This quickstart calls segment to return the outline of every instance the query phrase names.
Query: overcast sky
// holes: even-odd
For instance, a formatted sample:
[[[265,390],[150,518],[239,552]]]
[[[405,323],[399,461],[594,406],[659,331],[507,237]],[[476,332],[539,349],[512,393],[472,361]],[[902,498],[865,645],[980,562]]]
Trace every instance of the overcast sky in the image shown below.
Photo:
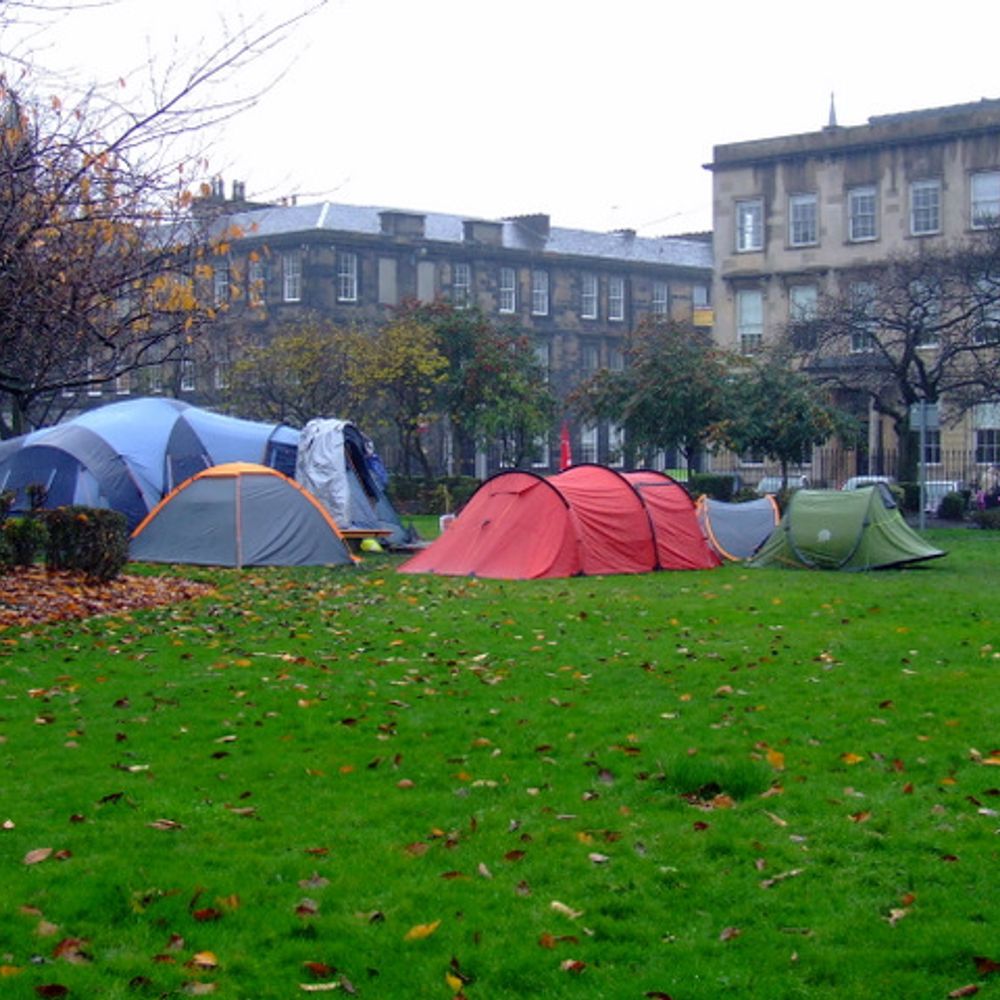
[[[330,0],[244,78],[247,91],[287,70],[257,105],[229,126],[213,147],[211,168],[229,180],[244,180],[250,196],[312,199],[487,217],[547,211],[554,225],[601,230],[630,227],[650,236],[711,228],[711,176],[704,168],[715,144],[818,130],[827,123],[832,91],[840,125],[862,124],[872,115],[1000,97],[1000,73],[996,59],[1000,6],[995,0],[956,0],[930,8],[905,0],[842,0],[835,4],[787,0],[684,2],[680,0],[503,0]],[[120,0],[110,9],[79,9],[33,41],[39,61],[75,68],[85,76],[113,78],[131,71],[149,50],[156,59],[207,48],[228,26],[302,8],[309,0]]]

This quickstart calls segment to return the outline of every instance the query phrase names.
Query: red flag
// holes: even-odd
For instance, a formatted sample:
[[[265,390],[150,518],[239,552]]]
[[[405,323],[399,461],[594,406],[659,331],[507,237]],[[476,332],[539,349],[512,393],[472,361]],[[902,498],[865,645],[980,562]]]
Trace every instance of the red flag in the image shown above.
[[[572,457],[572,452],[568,424],[563,422],[560,434],[560,461],[559,465],[560,471],[566,470],[573,464]]]

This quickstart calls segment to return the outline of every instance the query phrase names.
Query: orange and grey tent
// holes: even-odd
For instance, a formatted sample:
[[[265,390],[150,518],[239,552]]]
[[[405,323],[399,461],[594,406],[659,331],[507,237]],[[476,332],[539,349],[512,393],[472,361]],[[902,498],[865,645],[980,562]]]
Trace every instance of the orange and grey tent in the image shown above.
[[[748,559],[770,536],[780,521],[781,512],[773,495],[767,494],[756,499],[742,502],[725,502],[703,495],[698,498],[696,506],[698,520],[711,548],[724,559],[735,561]]]
[[[720,565],[698,528],[693,503],[683,486],[662,473],[649,471],[622,474],[603,466],[582,464],[548,478],[526,471],[503,472],[484,482],[444,533],[400,567],[400,572],[474,576],[503,579],[522,579],[649,572],[658,569],[707,569]]]
[[[130,547],[130,558],[140,561],[230,566],[351,564],[355,561],[333,519],[315,497],[290,478],[267,466],[237,462],[210,467],[191,477],[166,496],[134,530]]]

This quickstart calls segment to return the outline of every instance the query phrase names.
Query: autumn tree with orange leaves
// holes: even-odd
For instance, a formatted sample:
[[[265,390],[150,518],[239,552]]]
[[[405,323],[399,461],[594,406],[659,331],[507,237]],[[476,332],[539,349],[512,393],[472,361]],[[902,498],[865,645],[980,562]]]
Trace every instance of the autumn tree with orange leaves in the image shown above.
[[[124,78],[113,88],[92,87],[82,92],[58,93],[54,81],[19,54],[0,49],[0,436],[7,437],[57,419],[75,392],[96,389],[149,368],[178,363],[196,349],[200,335],[226,304],[217,302],[205,280],[211,257],[225,252],[228,240],[241,234],[224,231],[206,207],[208,165],[197,149],[225,120],[252,107],[260,93],[226,97],[224,85],[285,38],[291,29],[326,0],[276,22],[252,25],[226,35],[215,48],[157,73],[149,66],[149,83],[141,94]],[[46,4],[8,6],[0,15],[7,25],[26,10],[45,11]]]

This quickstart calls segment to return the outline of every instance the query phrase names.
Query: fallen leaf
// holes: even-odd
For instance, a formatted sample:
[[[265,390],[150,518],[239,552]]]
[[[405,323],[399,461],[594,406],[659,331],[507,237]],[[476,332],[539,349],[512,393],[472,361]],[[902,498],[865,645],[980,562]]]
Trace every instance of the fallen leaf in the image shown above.
[[[23,859],[24,865],[32,865],[37,864],[49,858],[53,853],[53,848],[38,848],[28,852]]]
[[[982,975],[988,975],[993,973],[1000,972],[1000,963],[989,958],[981,956],[976,956],[972,959],[976,966],[978,972]]]
[[[89,963],[92,958],[83,950],[86,942],[82,939],[76,938],[65,938],[56,944],[53,950],[53,957],[76,965]]]
[[[206,970],[216,969],[218,966],[218,961],[214,953],[210,951],[203,951],[197,953],[186,963],[188,967]]]
[[[785,754],[772,748],[768,748],[766,756],[768,762],[774,770],[784,770],[785,766]]]
[[[579,960],[567,959],[560,963],[560,969],[563,971],[579,974],[586,968],[586,963]]]
[[[855,765],[863,761],[864,757],[852,752],[846,752],[841,754],[840,759],[845,763],[851,766]]]
[[[979,992],[979,986],[975,984],[970,984],[954,990],[950,992],[947,996],[949,999],[966,997],[974,995]]]
[[[181,823],[165,818],[161,818],[147,824],[151,828],[163,831],[170,831],[184,829]]]
[[[340,989],[340,983],[336,981],[332,982],[311,984],[299,984],[299,989],[306,992],[331,992]]]
[[[573,920],[577,919],[583,915],[583,911],[575,910],[560,901],[551,901],[550,908],[554,911]]]
[[[438,920],[431,923],[414,925],[404,936],[404,940],[420,940],[433,935],[440,925],[442,921]]]
[[[901,920],[908,915],[909,911],[906,907],[901,908],[895,908],[891,909],[887,918],[889,925],[894,927]]]
[[[740,928],[736,927],[725,927],[719,936],[719,940],[723,942],[729,941],[741,936],[742,932]]]

